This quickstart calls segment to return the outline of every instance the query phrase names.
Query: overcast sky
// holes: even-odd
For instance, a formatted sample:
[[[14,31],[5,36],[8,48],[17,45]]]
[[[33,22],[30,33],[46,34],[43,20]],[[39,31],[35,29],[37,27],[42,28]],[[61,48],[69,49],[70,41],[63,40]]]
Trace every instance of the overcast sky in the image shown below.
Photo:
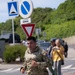
[[[64,0],[32,0],[34,8],[41,7],[43,8],[48,7],[53,8],[57,8],[59,5],[60,4],[66,1]],[[0,0],[0,23],[3,22],[4,22],[9,19],[8,12],[8,7],[7,6],[9,1],[13,1],[11,0]],[[16,1],[21,1],[19,0],[13,0]]]

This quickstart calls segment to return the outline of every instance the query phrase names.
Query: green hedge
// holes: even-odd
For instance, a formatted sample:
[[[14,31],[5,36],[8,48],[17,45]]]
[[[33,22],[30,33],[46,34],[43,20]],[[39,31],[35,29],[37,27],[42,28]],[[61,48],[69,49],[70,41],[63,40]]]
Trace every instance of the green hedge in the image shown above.
[[[23,61],[25,50],[26,52],[26,47],[22,45],[13,45],[15,46],[6,45],[5,51],[4,54],[4,61],[8,63],[15,62],[15,59],[18,57],[22,58],[21,59],[21,61]]]

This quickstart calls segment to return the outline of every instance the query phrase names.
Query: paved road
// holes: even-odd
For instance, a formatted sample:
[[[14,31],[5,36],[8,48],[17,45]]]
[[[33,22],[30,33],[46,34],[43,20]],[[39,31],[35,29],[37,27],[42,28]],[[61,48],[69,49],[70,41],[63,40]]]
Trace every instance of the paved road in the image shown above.
[[[12,68],[17,68],[22,66],[22,64],[6,64],[2,63],[1,65],[0,63],[0,70],[4,70]]]
[[[12,74],[11,73],[15,74],[16,73],[20,73],[20,71],[19,71],[21,66],[23,65],[21,64],[0,64],[0,67],[2,67],[0,70],[0,74],[2,75],[3,74],[7,74],[8,72],[8,75]],[[62,66],[62,74],[64,75],[69,74],[75,72],[75,65],[74,61],[75,63],[75,58],[70,58],[72,59],[65,59],[65,65]]]
[[[69,46],[68,54],[68,58],[65,59],[70,60],[71,60],[71,63],[74,63],[75,62],[75,46],[74,45],[70,45],[72,46]],[[72,67],[73,66],[74,70],[74,71],[69,72],[71,71],[66,72],[68,73],[63,73],[63,75],[75,75],[75,70],[75,66],[72,65],[69,66],[67,67]],[[72,61],[73,59],[74,61]],[[70,62],[69,60],[68,62]],[[72,69],[71,68],[71,70],[72,70]]]

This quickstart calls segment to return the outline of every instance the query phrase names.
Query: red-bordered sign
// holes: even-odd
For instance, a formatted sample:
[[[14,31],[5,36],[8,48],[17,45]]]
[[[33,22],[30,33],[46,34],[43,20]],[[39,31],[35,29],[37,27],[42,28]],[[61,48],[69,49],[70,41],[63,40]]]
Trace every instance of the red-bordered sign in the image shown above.
[[[23,29],[27,36],[27,37],[32,36],[32,34],[34,30],[35,24],[23,24],[21,25]]]

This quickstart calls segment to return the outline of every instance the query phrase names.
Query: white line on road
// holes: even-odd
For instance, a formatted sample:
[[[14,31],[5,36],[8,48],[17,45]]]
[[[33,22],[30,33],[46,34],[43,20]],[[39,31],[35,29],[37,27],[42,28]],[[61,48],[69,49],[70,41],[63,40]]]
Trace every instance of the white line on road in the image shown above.
[[[75,69],[75,67],[71,67],[73,68],[69,68],[71,69]]]
[[[65,60],[75,60],[75,57],[71,58],[65,58]]]
[[[9,68],[11,69],[1,70],[0,72],[5,72],[10,71],[14,68]]]
[[[62,69],[68,69],[73,66],[71,65],[67,65],[69,66],[62,67]]]
[[[20,71],[20,68],[16,68],[18,69],[12,69],[14,70],[10,71],[10,73],[18,71]]]

